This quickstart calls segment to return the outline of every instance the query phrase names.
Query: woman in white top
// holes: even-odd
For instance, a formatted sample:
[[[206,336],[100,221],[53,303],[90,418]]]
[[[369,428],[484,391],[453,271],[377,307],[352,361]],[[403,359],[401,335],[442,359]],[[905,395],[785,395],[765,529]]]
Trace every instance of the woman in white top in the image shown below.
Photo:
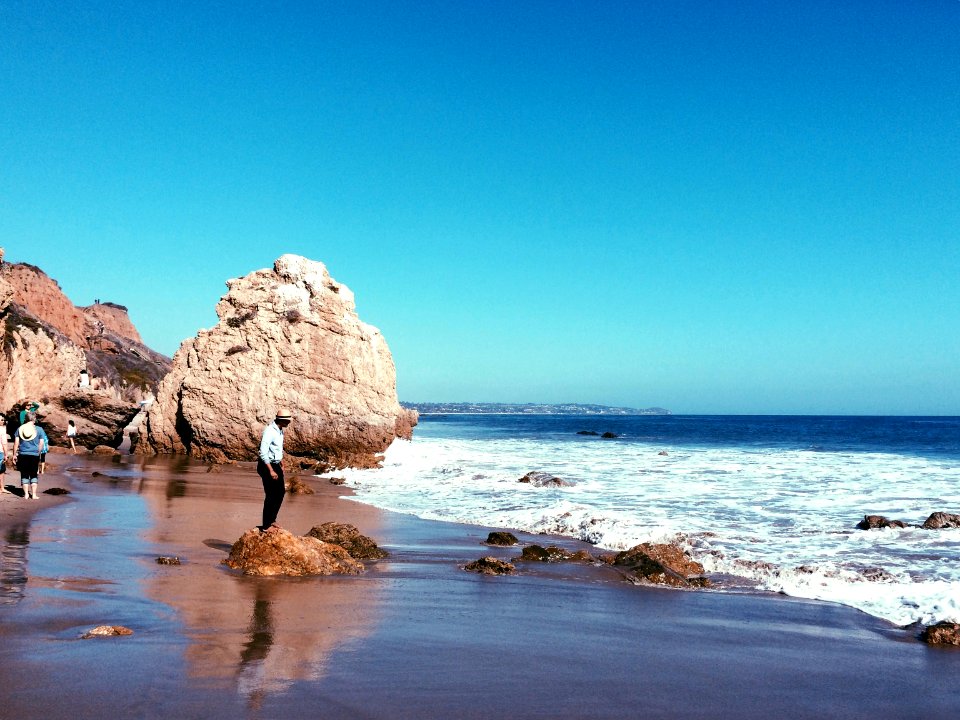
[[[70,419],[68,423],[68,427],[66,432],[66,436],[69,442],[73,454],[76,454],[75,442],[74,439],[77,434],[77,429],[74,420]]]

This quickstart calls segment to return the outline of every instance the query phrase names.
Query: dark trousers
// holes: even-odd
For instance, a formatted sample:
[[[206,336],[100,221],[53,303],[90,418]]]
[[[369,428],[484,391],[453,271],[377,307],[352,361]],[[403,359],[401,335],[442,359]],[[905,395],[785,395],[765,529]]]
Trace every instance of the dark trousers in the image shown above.
[[[276,480],[271,478],[268,465],[261,459],[257,465],[257,471],[262,481],[265,494],[262,517],[262,528],[265,529],[275,522],[284,498],[285,488],[283,469],[281,463],[271,463],[269,467],[272,467],[277,476]]]
[[[21,481],[32,480],[36,480],[38,476],[40,457],[33,455],[24,455],[18,455],[18,468],[21,474]]]

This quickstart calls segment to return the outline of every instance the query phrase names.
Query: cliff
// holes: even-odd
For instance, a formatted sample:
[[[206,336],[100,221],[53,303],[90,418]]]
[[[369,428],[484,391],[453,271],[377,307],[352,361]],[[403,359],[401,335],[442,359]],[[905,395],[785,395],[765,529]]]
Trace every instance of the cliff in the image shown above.
[[[117,444],[123,426],[139,409],[137,403],[152,396],[169,367],[171,360],[145,346],[122,305],[106,304],[79,309],[69,300],[55,281],[34,265],[0,263],[0,329],[2,333],[2,350],[0,354],[0,412],[11,414],[27,400],[41,401],[40,420],[55,443],[61,438],[68,418],[78,419],[81,444]],[[77,386],[82,369],[89,370],[93,386],[81,392]]]
[[[290,407],[296,417],[286,432],[285,448],[290,455],[313,460],[324,467],[370,466],[395,437],[409,437],[417,414],[398,405],[393,359],[381,332],[358,318],[351,290],[331,278],[323,264],[293,255],[283,255],[269,268],[227,282],[228,292],[217,305],[218,325],[184,342],[174,357],[170,374],[162,381],[137,448],[139,452],[184,453],[206,460],[255,459],[263,427],[271,421],[278,406]]]

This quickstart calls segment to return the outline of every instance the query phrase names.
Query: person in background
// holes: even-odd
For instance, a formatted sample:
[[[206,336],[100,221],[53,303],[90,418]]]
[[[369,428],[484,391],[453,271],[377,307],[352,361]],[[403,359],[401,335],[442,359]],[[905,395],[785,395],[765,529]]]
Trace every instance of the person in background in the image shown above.
[[[66,432],[66,437],[69,443],[72,453],[76,455],[75,439],[77,432],[77,428],[74,420],[70,419],[68,422],[68,426]]]
[[[44,474],[47,453],[49,449],[49,439],[43,427],[35,422],[35,426],[38,434],[42,442],[42,447],[39,460],[38,474]],[[36,500],[36,494],[34,491],[34,496]]]
[[[262,524],[259,529],[265,531],[272,527],[280,527],[275,522],[283,501],[285,492],[284,476],[282,464],[283,453],[284,431],[292,420],[292,413],[287,409],[279,409],[274,421],[265,427],[260,444],[257,471],[262,481],[265,494],[262,515]]]
[[[23,425],[26,421],[27,414],[31,412],[35,414],[39,409],[41,405],[38,401],[26,401],[24,404],[20,412],[19,417],[20,425]]]
[[[6,470],[6,458],[8,446],[8,438],[6,428],[6,421],[4,417],[0,415],[0,494],[5,494],[9,493],[4,483]]]
[[[32,499],[37,499],[39,465],[41,452],[45,451],[44,442],[40,435],[35,424],[36,416],[34,412],[28,412],[25,417],[26,422],[19,427],[14,438],[13,459],[21,473],[21,482],[25,499],[30,499],[32,489]]]

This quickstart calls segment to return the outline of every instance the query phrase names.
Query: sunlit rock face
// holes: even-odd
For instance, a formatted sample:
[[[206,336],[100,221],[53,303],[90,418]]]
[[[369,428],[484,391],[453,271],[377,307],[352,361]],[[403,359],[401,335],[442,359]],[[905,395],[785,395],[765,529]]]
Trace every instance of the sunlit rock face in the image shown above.
[[[262,431],[279,407],[290,408],[295,418],[285,435],[285,450],[292,456],[311,459],[326,467],[371,466],[396,437],[409,437],[416,420],[416,413],[402,409],[397,399],[395,366],[381,332],[358,319],[351,290],[331,278],[323,264],[293,254],[278,258],[271,269],[258,270],[242,278],[227,281],[228,292],[217,305],[218,324],[183,343],[174,358],[172,370],[162,383],[137,450],[141,452],[182,453],[210,461],[255,459]]]

